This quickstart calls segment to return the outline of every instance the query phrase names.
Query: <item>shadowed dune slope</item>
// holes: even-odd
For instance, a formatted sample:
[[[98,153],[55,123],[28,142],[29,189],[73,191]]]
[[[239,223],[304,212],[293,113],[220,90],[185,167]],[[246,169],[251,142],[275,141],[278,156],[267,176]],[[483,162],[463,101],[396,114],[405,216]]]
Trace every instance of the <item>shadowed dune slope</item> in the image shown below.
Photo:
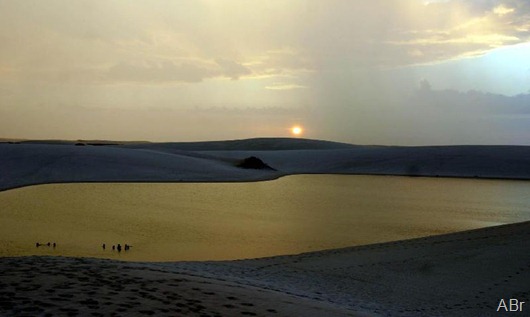
[[[232,151],[202,152],[228,158],[241,157],[253,155],[259,157],[270,165],[287,173],[312,173],[377,174],[423,176],[472,177],[493,178],[522,179],[530,179],[530,147],[524,146],[442,146],[408,147],[359,146],[349,149],[325,150],[275,151]]]
[[[119,182],[210,181],[222,180],[227,181],[237,181],[267,179],[274,178],[271,172],[258,170],[251,171],[238,168],[233,164],[223,160],[210,157],[204,158],[198,155],[173,154],[141,149],[129,149],[106,146],[104,147],[64,145],[34,144],[0,144],[0,190],[30,185],[46,183],[75,182]]]

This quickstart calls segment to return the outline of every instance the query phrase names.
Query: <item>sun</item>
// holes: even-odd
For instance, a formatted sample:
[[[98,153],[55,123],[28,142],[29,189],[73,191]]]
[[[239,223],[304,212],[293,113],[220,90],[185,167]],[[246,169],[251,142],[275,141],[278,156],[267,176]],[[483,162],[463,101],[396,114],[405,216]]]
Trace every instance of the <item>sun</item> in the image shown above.
[[[295,136],[299,136],[301,135],[303,131],[302,127],[298,126],[295,126],[291,128],[291,133]]]

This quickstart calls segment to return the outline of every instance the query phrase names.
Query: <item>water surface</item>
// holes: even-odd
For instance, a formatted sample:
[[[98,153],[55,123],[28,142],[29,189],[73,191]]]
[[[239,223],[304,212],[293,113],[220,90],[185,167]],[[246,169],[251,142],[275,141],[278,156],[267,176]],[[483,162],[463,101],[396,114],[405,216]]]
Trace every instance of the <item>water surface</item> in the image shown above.
[[[132,183],[93,183],[40,185],[0,192],[0,256],[13,256],[39,254],[117,258],[126,260],[164,261],[183,260],[236,259],[288,254],[411,238],[514,222],[530,220],[530,183],[519,181],[399,177],[390,176],[298,175],[265,182],[241,183],[182,183],[172,184]],[[134,245],[129,252],[111,252],[110,246],[117,243]],[[57,248],[35,247],[37,242],[57,242]],[[100,248],[106,242],[107,250]]]

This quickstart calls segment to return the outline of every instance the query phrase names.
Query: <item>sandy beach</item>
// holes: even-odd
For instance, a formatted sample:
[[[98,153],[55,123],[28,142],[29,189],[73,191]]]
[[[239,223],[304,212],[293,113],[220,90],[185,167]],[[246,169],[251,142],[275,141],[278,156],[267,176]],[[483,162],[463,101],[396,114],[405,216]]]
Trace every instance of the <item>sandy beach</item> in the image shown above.
[[[107,315],[202,316],[496,316],[499,299],[515,298],[527,302],[530,295],[530,255],[527,244],[530,234],[530,221],[439,236],[303,254],[241,261],[153,263],[116,261],[86,258],[34,257],[0,258],[0,312],[2,316],[68,315],[101,316]]]

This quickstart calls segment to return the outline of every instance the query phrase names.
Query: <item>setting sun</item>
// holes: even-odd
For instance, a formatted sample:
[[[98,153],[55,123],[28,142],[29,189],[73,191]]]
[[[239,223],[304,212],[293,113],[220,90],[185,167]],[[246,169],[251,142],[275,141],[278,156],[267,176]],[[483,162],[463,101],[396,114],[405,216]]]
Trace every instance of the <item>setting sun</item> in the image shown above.
[[[302,134],[303,130],[302,128],[298,126],[295,126],[291,128],[291,133],[296,136],[300,136]]]

